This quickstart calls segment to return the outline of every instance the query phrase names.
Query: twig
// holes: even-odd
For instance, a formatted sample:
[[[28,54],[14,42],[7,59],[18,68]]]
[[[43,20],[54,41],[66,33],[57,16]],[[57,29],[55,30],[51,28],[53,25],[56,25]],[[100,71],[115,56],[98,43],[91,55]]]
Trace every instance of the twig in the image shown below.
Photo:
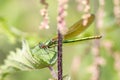
[[[66,15],[67,4],[68,0],[58,0],[58,15],[57,19],[58,23],[57,25],[58,31],[58,80],[62,80],[62,35],[63,35],[67,32],[67,28],[65,27],[66,25],[65,19],[64,19]]]
[[[53,66],[50,66],[48,67],[50,71],[53,78],[57,80],[57,74],[52,67]]]
[[[59,30],[58,31],[58,63],[57,61],[58,65],[58,80],[62,80],[62,36]]]

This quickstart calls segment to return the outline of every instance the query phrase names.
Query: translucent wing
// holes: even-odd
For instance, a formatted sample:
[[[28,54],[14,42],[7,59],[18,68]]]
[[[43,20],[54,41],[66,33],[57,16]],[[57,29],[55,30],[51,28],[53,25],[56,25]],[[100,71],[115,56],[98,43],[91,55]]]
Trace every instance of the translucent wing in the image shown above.
[[[85,19],[82,19],[80,20],[74,24],[69,28],[67,33],[64,35],[63,36],[64,40],[78,36],[80,34],[88,28],[90,24],[94,21],[95,16],[92,14],[91,14]],[[87,20],[87,23],[85,25],[84,22],[86,20]],[[56,37],[54,38],[53,39],[53,40],[57,40],[57,37]]]
[[[87,19],[87,22],[84,26],[84,19],[82,19],[77,22],[70,27],[68,31],[64,36],[64,39],[67,39],[72,38],[80,34],[89,27],[89,25],[93,22],[94,18],[94,15],[91,14]]]

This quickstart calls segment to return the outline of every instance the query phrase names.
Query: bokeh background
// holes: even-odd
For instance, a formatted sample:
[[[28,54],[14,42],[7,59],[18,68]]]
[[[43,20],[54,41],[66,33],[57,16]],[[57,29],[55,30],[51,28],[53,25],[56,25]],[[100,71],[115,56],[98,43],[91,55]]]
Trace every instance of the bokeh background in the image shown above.
[[[100,40],[96,41],[93,40],[89,41],[80,42],[75,44],[64,45],[63,50],[63,74],[66,75],[66,74],[73,78],[71,79],[74,80],[120,80],[120,36],[119,38],[120,30],[120,0],[103,0],[105,4],[101,5],[98,2],[102,0],[90,0],[91,12],[89,13],[92,13],[96,15],[96,19],[88,29],[83,33],[79,36],[76,38],[79,38],[87,36],[97,35],[99,34],[103,36]],[[40,23],[43,19],[40,14],[40,10],[44,7],[40,2],[39,0],[0,0],[0,65],[4,64],[4,60],[11,50],[15,52],[16,48],[21,48],[21,42],[22,38],[25,38],[29,43],[31,47],[35,46],[36,44],[40,42],[44,42],[52,38],[56,35],[57,35],[57,20],[56,20],[58,11],[57,13],[58,4],[57,0],[45,0],[49,3],[48,11],[50,24],[49,22],[50,29],[40,29]],[[52,77],[48,68],[44,68],[44,69],[29,71],[25,71],[17,72],[7,76],[4,80],[47,80]],[[69,0],[68,5],[67,13],[68,11],[68,13],[65,19],[68,27],[80,19],[84,12],[80,12],[77,8],[79,4],[76,0]],[[97,21],[98,22],[103,22],[103,25],[102,23],[98,25]],[[105,15],[102,19],[101,15],[103,14]],[[56,64],[54,67],[56,71]],[[117,2],[115,4],[115,1],[119,1]]]

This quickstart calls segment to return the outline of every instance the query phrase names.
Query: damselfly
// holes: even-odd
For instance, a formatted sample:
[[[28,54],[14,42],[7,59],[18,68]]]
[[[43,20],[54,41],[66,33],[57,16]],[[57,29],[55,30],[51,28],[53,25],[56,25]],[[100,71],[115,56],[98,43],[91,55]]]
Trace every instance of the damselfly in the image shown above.
[[[57,37],[53,38],[44,43],[40,43],[33,48],[30,48],[27,42],[25,41],[23,41],[22,50],[21,49],[17,49],[16,52],[10,52],[10,54],[7,58],[6,60],[5,58],[4,66],[3,64],[0,68],[0,78],[2,78],[6,76],[4,75],[17,71],[26,71],[35,69],[39,69],[47,67],[54,65],[57,59],[57,51],[55,50],[57,43]],[[69,28],[68,32],[64,35],[63,36],[63,43],[69,43],[82,41],[87,40],[93,39],[97,39],[101,38],[101,36],[97,36],[89,37],[78,39],[73,39],[75,40],[69,39],[75,37],[85,30],[93,21],[94,19],[94,15],[91,14],[87,19],[87,24],[85,25],[83,24],[84,20],[85,19],[82,19],[77,22]]]
[[[63,35],[63,40],[64,38],[63,43],[69,43],[82,41],[94,39],[99,39],[102,37],[100,36],[94,36],[88,37],[77,39],[70,39],[73,38],[79,35],[85,30],[89,27],[89,26],[94,20],[94,15],[90,14],[92,15],[89,15],[88,19],[87,17],[87,21],[86,25],[82,24],[84,23],[84,19],[82,19],[80,20],[70,27],[66,34]],[[48,48],[56,44],[57,44],[57,37],[54,38],[50,40],[47,40],[49,41],[44,44],[40,44],[39,48],[40,47],[43,48],[48,47]]]

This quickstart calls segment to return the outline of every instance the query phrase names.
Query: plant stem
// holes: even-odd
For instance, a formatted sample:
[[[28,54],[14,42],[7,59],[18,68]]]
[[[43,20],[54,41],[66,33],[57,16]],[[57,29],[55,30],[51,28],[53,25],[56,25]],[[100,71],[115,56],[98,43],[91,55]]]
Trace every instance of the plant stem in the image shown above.
[[[93,47],[95,49],[95,51],[93,51],[94,54],[93,55],[94,56],[94,62],[95,62],[95,65],[94,65],[96,69],[96,72],[93,75],[96,74],[95,77],[93,78],[93,80],[100,80],[101,72],[100,69],[101,69],[101,64],[97,60],[98,60],[98,58],[100,58],[100,40],[94,40],[94,44]],[[94,0],[94,5],[95,7],[94,7],[94,10],[96,14],[95,15],[96,16],[96,19],[95,19],[95,28],[94,31],[95,31],[95,35],[99,35],[100,34],[100,27],[99,27],[100,25],[98,23],[101,20],[98,18],[98,16],[101,16],[98,14],[98,11],[100,6],[98,6],[99,5],[99,1]],[[97,62],[96,61],[97,61]]]
[[[62,80],[62,35],[58,29],[58,61],[57,64],[58,62],[57,68],[58,66],[58,80]]]
[[[53,68],[54,67],[50,66],[48,67],[50,71],[53,78],[57,80],[57,74]]]

